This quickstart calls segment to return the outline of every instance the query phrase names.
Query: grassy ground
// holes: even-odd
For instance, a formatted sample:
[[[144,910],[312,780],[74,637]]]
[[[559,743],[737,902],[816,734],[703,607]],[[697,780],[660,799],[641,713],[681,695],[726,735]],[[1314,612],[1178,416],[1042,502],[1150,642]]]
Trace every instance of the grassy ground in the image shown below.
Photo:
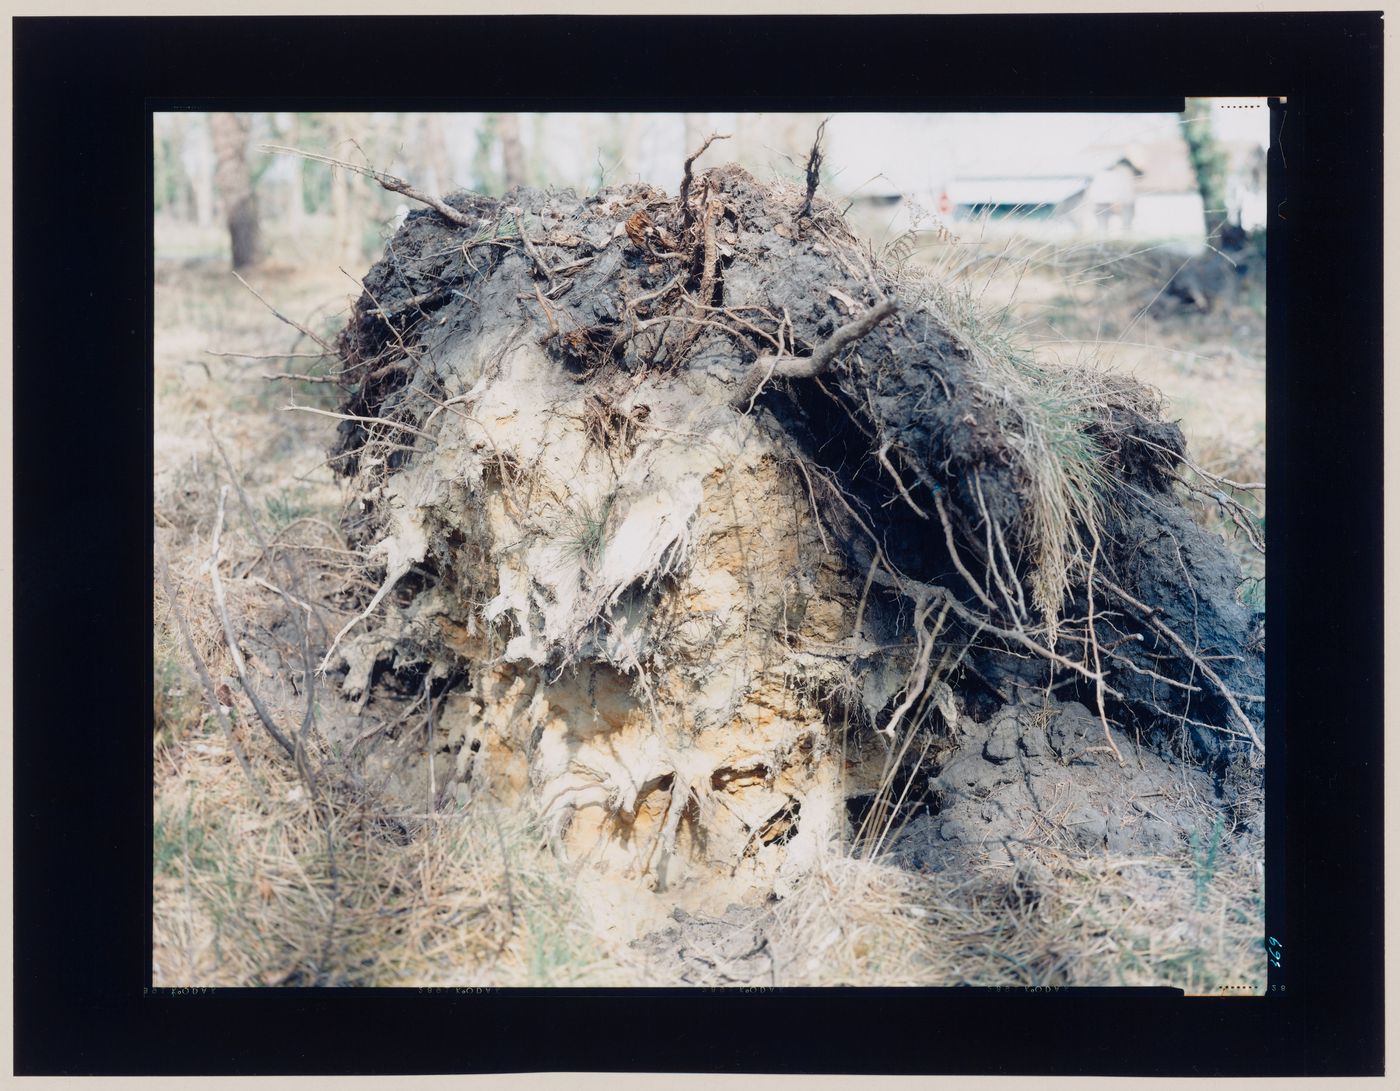
[[[279,720],[297,723],[296,662],[277,625],[284,610],[262,543],[274,538],[300,550],[317,596],[328,603],[360,577],[338,533],[341,493],[324,462],[333,422],[282,406],[333,406],[333,385],[265,380],[267,372],[320,370],[317,360],[214,356],[206,350],[255,354],[314,351],[308,339],[277,319],[226,271],[217,233],[159,231],[156,241],[156,549],[170,564],[171,594],[158,581],[154,637],[154,983],[158,985],[593,985],[670,983],[628,949],[604,944],[572,890],[573,875],[543,852],[528,816],[452,811],[418,815],[351,784],[313,800],[293,766],[258,728],[219,629],[206,563],[221,489],[231,485],[221,548],[230,612],[290,657],[279,681],[274,651],[251,663]],[[1262,849],[1226,851],[1208,805],[1195,838],[1175,856],[1140,859],[1070,856],[1047,839],[1017,868],[955,877],[913,874],[882,863],[830,857],[775,909],[781,984],[1177,985],[1190,992],[1233,993],[1262,990]],[[1121,257],[1069,252],[1003,254],[987,249],[964,260],[969,291],[1019,338],[1052,359],[1130,371],[1163,389],[1203,468],[1240,482],[1264,480],[1262,301],[1247,296],[1206,316],[1137,314],[1160,285]],[[273,259],[248,279],[279,311],[322,335],[333,335],[358,291],[313,229],[297,244],[274,238]],[[226,736],[194,671],[177,623],[187,617],[195,649],[231,702],[231,736]],[[322,693],[322,715],[351,714]],[[258,787],[251,786],[234,749],[243,749]],[[1262,561],[1240,544],[1241,555],[1262,578]],[[1213,503],[1201,515],[1230,529]]]

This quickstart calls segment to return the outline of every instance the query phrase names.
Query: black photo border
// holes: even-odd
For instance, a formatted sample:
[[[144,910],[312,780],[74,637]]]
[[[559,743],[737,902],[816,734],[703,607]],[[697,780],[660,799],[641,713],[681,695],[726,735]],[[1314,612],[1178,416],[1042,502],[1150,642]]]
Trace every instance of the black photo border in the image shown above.
[[[14,393],[14,1057],[20,1075],[418,1074],[557,1070],[1094,1075],[1331,1075],[1379,1073],[1382,1062],[1381,14],[1333,13],[934,16],[18,18],[13,21]],[[150,669],[152,458],[150,114],[153,109],[887,110],[1177,110],[1183,96],[1275,96],[1268,254],[1268,475],[1276,493],[1270,514],[1268,920],[1285,953],[1264,998],[1184,998],[1172,990],[1076,990],[1042,995],[977,990],[803,989],[741,994],[653,990],[501,990],[471,996],[395,990],[149,990]]]

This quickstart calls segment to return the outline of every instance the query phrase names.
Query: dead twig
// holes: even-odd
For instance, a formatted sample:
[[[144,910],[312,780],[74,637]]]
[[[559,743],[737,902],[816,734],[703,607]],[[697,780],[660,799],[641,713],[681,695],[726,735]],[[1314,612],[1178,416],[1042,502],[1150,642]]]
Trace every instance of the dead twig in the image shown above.
[[[292,594],[261,577],[253,575],[246,578],[262,587],[296,604],[306,613],[310,615],[313,609],[310,603]]]
[[[544,259],[533,240],[529,237],[525,220],[526,213],[522,208],[512,207],[508,211],[515,217],[521,240],[526,251],[536,269],[549,283],[549,292],[554,292],[556,285],[554,271]]]
[[[823,120],[818,127],[806,164],[806,190],[804,203],[799,210],[796,219],[811,217],[812,205],[820,178],[820,169],[824,158],[821,145],[828,119]]]
[[[356,615],[341,628],[334,638],[314,673],[324,674],[331,664],[333,656],[343,638],[361,621],[370,616],[403,576],[407,575],[413,565],[406,560],[400,560],[387,574],[382,584],[363,611]]]
[[[270,736],[289,756],[294,754],[294,746],[277,726],[249,680],[245,663],[228,613],[224,591],[219,572],[221,536],[225,513],[225,507],[229,486],[225,485],[220,490],[211,543],[211,553],[207,564],[218,614],[230,654],[242,688],[252,704],[259,719]]]
[[[1068,669],[1091,681],[1099,681],[1103,677],[1084,665],[1069,659],[1040,644],[1022,629],[1010,630],[993,625],[987,617],[978,615],[967,607],[950,591],[940,586],[920,583],[898,572],[885,554],[879,538],[849,502],[841,489],[825,474],[817,469],[815,477],[826,485],[829,491],[870,541],[874,556],[867,579],[897,592],[916,602],[927,596],[932,596],[943,602],[963,621],[977,630],[1022,646],[1032,653]],[[1117,699],[1123,698],[1120,693],[1105,685],[1105,693]]]
[[[268,381],[286,380],[313,383],[340,383],[340,376],[325,376],[291,373],[272,373],[263,375],[264,379]]]
[[[260,150],[280,154],[290,154],[334,167],[338,166],[372,179],[386,190],[397,193],[431,207],[449,221],[464,227],[474,227],[475,223],[470,217],[447,204],[437,197],[417,190],[404,180],[380,171],[327,156],[278,145],[262,144]]]
[[[1265,547],[1253,525],[1254,513],[1219,488],[1211,489],[1195,483],[1177,474],[1176,480],[1186,488],[1218,504],[1238,528],[1244,532],[1252,548],[1262,555],[1266,553]]]
[[[679,192],[679,202],[682,214],[682,229],[688,228],[693,221],[694,217],[689,205],[689,193],[693,177],[692,170],[694,162],[704,154],[711,144],[718,140],[729,139],[732,134],[711,133],[704,141],[699,148],[690,155],[684,162],[683,176]]]
[[[341,272],[366,294],[374,304],[376,312],[380,318],[388,327],[402,355],[411,361],[414,357],[403,339],[402,334],[392,323],[390,314],[383,306],[378,299],[368,288],[362,280],[356,278],[343,267],[339,267]],[[397,362],[389,367],[397,366]],[[395,314],[400,313],[396,309]]]
[[[206,354],[217,357],[227,357],[247,359],[264,359],[268,360],[281,359],[324,359],[326,352],[312,353],[289,352],[285,353],[254,353],[227,351],[218,351],[205,349]]]
[[[900,494],[912,510],[923,519],[929,519],[928,514],[921,509],[913,499],[907,490],[897,471],[888,458],[887,454],[893,442],[888,440],[877,449],[877,456],[882,465],[893,479]]]
[[[895,312],[898,306],[891,299],[884,299],[853,321],[839,328],[808,357],[799,357],[787,355],[771,356],[766,354],[755,361],[744,379],[738,385],[730,400],[730,405],[737,408],[753,402],[757,393],[770,377],[789,378],[809,378],[820,375],[830,367],[841,351],[870,332],[875,326]]]
[[[1234,694],[1215,671],[1168,626],[1158,617],[1156,609],[1143,603],[1112,581],[1100,574],[1097,578],[1103,586],[1140,611],[1145,620],[1177,646],[1181,653],[1197,667],[1211,681],[1247,732],[1249,737],[1261,754],[1265,753],[1265,747],[1252,723],[1243,711]]]
[[[951,524],[941,490],[934,491],[935,506],[943,526],[945,541],[951,560],[979,601],[991,612],[996,612],[996,606],[973,577],[964,564],[956,546]]]
[[[238,272],[234,271],[232,275],[277,318],[284,323],[291,326],[312,340],[324,350],[326,355],[337,356],[336,350],[323,338],[302,324],[282,314],[247,282]]]
[[[1003,539],[1002,551],[1008,571],[1010,586],[1002,576],[993,540],[1002,540],[1003,536],[999,524],[992,516],[986,504],[978,470],[974,470],[972,476],[979,507],[986,526],[986,569],[999,589],[1006,604],[1006,613],[1021,625],[1025,625],[1027,621],[1024,598]],[[1055,643],[1053,629],[1050,634],[1050,644]],[[1015,588],[1014,598],[1011,587]]]
[[[338,413],[313,407],[292,404],[282,407],[282,411],[296,411],[307,412],[342,420],[348,420],[374,424],[382,424],[414,434],[435,441],[435,437],[412,426],[383,417],[358,416]]]
[[[266,813],[271,813],[272,807],[264,789],[258,780],[242,747],[234,736],[225,706],[219,701],[216,688],[205,664],[196,647],[184,612],[179,606],[169,573],[168,562],[163,549],[158,548],[162,583],[188,653],[218,719],[222,731],[227,742],[238,761],[247,780]]]
[[[822,542],[824,551],[829,555],[833,552],[826,535],[821,516],[816,500],[815,493],[810,476],[802,458],[794,458],[793,461],[801,472],[806,483],[814,523]]]
[[[703,261],[699,297],[701,305],[707,307],[714,304],[714,293],[718,270],[718,255],[715,228],[716,221],[723,213],[723,204],[719,201],[707,197],[705,203],[703,227]]]
[[[923,694],[928,681],[928,669],[932,651],[950,608],[946,601],[931,632],[925,633],[922,627],[935,606],[932,598],[920,605],[914,625],[920,647],[917,662],[906,684],[904,698],[883,727],[876,728],[877,733],[887,737],[892,747],[896,740],[896,729],[904,717]]]
[[[1089,566],[1089,575],[1086,583],[1087,605],[1087,632],[1095,670],[1098,678],[1095,684],[1097,710],[1107,744],[1121,767],[1125,764],[1123,757],[1111,735],[1106,713],[1102,667],[1094,617],[1093,581],[1100,543],[1096,529],[1093,534],[1093,544]]]
[[[559,336],[559,326],[557,321],[543,294],[540,290],[539,284],[533,285],[536,297],[541,307],[548,322],[549,332],[549,337],[553,338]]]
[[[677,274],[661,287],[652,291],[626,301],[626,308],[629,312],[636,309],[639,305],[652,299],[663,295],[668,292],[680,282],[682,274]]]

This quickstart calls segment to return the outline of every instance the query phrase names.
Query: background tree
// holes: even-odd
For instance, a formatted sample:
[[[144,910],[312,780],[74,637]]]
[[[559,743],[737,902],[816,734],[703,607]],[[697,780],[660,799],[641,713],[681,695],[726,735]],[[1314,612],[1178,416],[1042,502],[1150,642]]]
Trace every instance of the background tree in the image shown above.
[[[189,181],[195,221],[201,228],[213,223],[215,157],[213,151],[207,118],[175,114],[172,119],[172,139],[180,163]]]
[[[257,263],[262,257],[261,234],[256,203],[246,152],[248,129],[247,119],[231,113],[211,113],[210,123],[217,165],[215,182],[224,204],[231,244],[232,266],[236,269],[242,269]]]
[[[1218,239],[1222,227],[1229,218],[1225,192],[1226,154],[1215,139],[1211,119],[1211,105],[1208,99],[1187,99],[1183,131],[1204,209],[1204,224],[1207,241]]]
[[[501,143],[502,152],[504,189],[508,189],[526,183],[523,149],[520,136],[518,115],[514,113],[504,113],[497,116],[497,130]]]
[[[417,150],[419,159],[425,167],[423,172],[427,193],[444,194],[457,188],[452,177],[445,135],[441,116],[435,112],[420,116]]]

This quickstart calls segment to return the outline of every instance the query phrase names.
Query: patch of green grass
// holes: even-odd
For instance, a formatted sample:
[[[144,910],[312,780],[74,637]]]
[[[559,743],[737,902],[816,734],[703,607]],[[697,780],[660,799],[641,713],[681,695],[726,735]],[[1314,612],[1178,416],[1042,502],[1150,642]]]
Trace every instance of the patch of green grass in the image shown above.
[[[594,571],[606,540],[607,524],[614,504],[615,494],[610,494],[598,501],[581,500],[570,507],[563,541],[565,557],[579,561],[590,574]]]
[[[153,855],[157,874],[179,876],[186,863],[193,870],[203,870],[212,865],[213,860],[207,840],[207,832],[203,825],[195,821],[192,796],[187,798],[182,812],[175,808],[157,807],[153,831]]]
[[[191,679],[170,650],[163,648],[157,639],[154,658],[153,729],[158,743],[170,744],[177,738],[188,723],[198,715],[197,702],[191,693]]]
[[[1218,815],[1214,823],[1208,846],[1203,849],[1199,831],[1192,831],[1190,838],[1192,863],[1197,905],[1198,909],[1205,909],[1207,892],[1216,872],[1217,866],[1217,858],[1223,827],[1223,817]]]
[[[270,495],[264,498],[268,514],[276,528],[284,527],[297,519],[307,517],[316,513],[316,507],[307,501],[307,490],[303,488],[289,489],[284,487],[275,495]]]

